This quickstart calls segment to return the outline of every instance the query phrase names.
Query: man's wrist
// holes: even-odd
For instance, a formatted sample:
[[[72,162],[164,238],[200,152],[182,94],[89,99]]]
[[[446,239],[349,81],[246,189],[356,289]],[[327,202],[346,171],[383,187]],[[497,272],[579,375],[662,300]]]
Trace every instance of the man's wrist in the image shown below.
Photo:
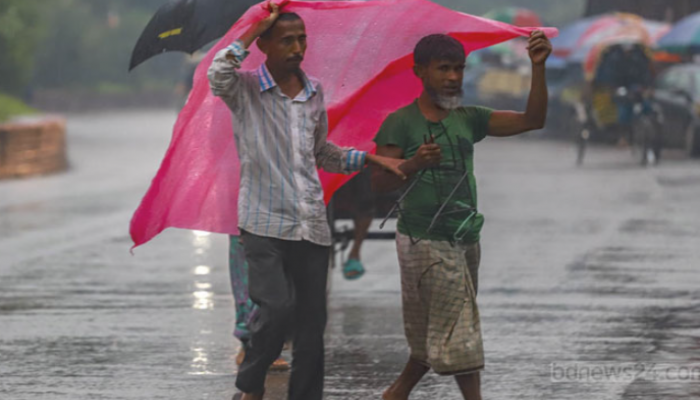
[[[238,62],[242,63],[246,58],[249,54],[249,51],[247,50],[243,41],[239,39],[230,44],[227,48],[228,54],[232,55]]]
[[[407,176],[413,175],[422,169],[421,167],[415,158],[411,158],[407,160],[399,167],[403,173]]]
[[[345,169],[350,172],[360,171],[366,164],[371,159],[368,156],[367,152],[352,149],[348,151],[346,158],[346,165]]]
[[[246,50],[245,45],[241,39],[238,39],[233,42],[228,46],[227,47],[234,55],[243,54]]]

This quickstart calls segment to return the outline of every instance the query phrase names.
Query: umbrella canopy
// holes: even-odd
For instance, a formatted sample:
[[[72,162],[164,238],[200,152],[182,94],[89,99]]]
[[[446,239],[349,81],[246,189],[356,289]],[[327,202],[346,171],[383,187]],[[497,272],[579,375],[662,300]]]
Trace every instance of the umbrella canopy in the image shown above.
[[[687,17],[678,22],[671,30],[658,41],[658,47],[669,52],[677,53],[690,52],[700,52],[700,11]]]
[[[413,72],[413,51],[417,42],[426,35],[438,32],[448,33],[463,45],[466,53],[520,36],[529,36],[533,29],[516,27],[503,23],[456,12],[425,0],[384,0],[380,1],[291,1],[282,10],[286,12],[296,12],[304,19],[308,36],[308,49],[304,59],[304,71],[321,81],[328,112],[328,139],[336,144],[371,151],[376,148],[372,139],[388,114],[412,102],[422,92],[422,84]],[[221,100],[212,96],[207,79],[207,70],[217,51],[226,47],[254,24],[270,14],[259,7],[252,7],[208,54],[196,72],[192,92],[174,127],[172,141],[159,170],[131,222],[131,234],[135,245],[142,245],[167,227],[175,227],[233,234],[237,234],[237,203],[240,178],[240,167],[233,132],[231,112]],[[351,177],[320,172],[326,200]],[[255,70],[266,58],[254,45],[242,66],[242,70]],[[543,30],[549,37],[556,36],[556,28]]]
[[[255,0],[176,0],[163,5],[156,13],[146,27],[137,42],[132,54],[129,70],[133,70],[137,66],[152,57],[167,51],[179,51],[191,54],[198,50],[207,44],[223,36],[229,29],[250,7],[259,2]]]
[[[592,17],[580,20],[562,29],[559,36],[552,41],[555,56],[566,58],[573,62],[581,62],[592,49],[606,43],[619,43],[620,41],[637,42],[647,45],[652,45],[671,28],[669,24],[644,19],[634,14],[622,13],[611,13]]]
[[[599,68],[603,59],[603,55],[609,50],[617,50],[618,54],[623,49],[633,54],[636,61],[634,64],[635,69],[651,70],[654,57],[651,48],[639,42],[623,40],[616,40],[612,39],[591,48],[585,55],[581,62],[583,68],[584,76],[589,80],[597,79],[596,77],[599,73]],[[616,65],[615,69],[621,71],[627,71],[624,66],[619,63],[612,63]],[[616,45],[620,46],[616,48],[612,48]]]
[[[542,26],[542,20],[535,12],[525,8],[509,7],[505,7],[492,10],[484,15],[484,17],[516,26],[525,27],[535,27]]]
[[[583,65],[583,70],[585,75],[588,79],[592,79],[601,59],[602,54],[610,47],[616,45],[622,45],[626,47],[640,46],[649,50],[654,43],[654,40],[645,25],[641,24],[629,24],[611,25],[590,36],[588,40],[579,48],[572,52],[566,60],[570,63],[578,63]]]
[[[581,63],[608,47],[618,44],[639,44],[650,47],[654,45],[654,40],[646,26],[642,24],[621,24],[617,25],[611,25],[589,36],[587,40],[581,44],[578,48],[574,49],[567,58],[569,62]]]

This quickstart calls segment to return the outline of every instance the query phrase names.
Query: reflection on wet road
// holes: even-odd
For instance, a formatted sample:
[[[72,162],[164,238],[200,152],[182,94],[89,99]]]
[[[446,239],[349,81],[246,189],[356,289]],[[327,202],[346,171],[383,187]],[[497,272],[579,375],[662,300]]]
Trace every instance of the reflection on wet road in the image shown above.
[[[479,298],[488,365],[483,377],[484,399],[627,399],[642,400],[700,398],[700,380],[678,379],[671,383],[651,374],[601,381],[553,380],[554,366],[700,366],[700,163],[677,158],[648,171],[636,167],[626,152],[609,148],[593,149],[584,169],[574,168],[574,152],[565,144],[526,140],[488,140],[476,148],[481,210],[486,214]],[[173,116],[167,113],[134,113],[70,118],[71,172],[27,181],[0,181],[0,399],[230,399],[234,391],[235,357],[239,344],[232,336],[234,314],[227,269],[227,239],[222,235],[170,230],[131,256],[127,234],[129,217],[150,180],[167,145]],[[398,270],[393,243],[371,241],[363,250],[369,273],[358,282],[346,282],[335,270],[327,340],[327,400],[376,399],[398,373],[407,356],[400,308]],[[452,380],[429,374],[412,399],[460,399]],[[269,400],[283,400],[287,374],[269,375]]]

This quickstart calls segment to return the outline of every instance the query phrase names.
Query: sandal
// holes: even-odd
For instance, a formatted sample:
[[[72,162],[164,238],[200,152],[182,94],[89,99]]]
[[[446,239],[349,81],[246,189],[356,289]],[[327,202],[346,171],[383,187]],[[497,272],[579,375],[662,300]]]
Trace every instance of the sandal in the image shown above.
[[[273,362],[269,369],[271,371],[287,371],[291,368],[289,363],[284,359],[284,358],[280,357],[278,359]]]
[[[344,277],[348,280],[356,280],[360,278],[365,274],[365,270],[362,263],[356,259],[350,259],[346,261],[343,267],[343,273]]]

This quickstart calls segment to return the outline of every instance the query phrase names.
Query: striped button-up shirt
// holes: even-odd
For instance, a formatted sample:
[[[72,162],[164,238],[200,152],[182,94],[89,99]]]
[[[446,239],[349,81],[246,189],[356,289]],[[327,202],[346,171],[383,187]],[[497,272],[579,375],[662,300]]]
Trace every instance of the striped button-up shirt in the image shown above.
[[[217,54],[208,72],[212,92],[226,103],[233,115],[234,134],[241,166],[241,176],[238,207],[239,228],[256,235],[287,240],[306,240],[325,246],[332,244],[322,189],[316,166],[333,173],[350,173],[363,169],[366,153],[352,149],[343,149],[327,141],[328,122],[321,85],[302,73],[304,88],[295,98],[289,98],[279,88],[264,63],[256,71],[239,71],[241,64],[249,53],[239,40]]]

